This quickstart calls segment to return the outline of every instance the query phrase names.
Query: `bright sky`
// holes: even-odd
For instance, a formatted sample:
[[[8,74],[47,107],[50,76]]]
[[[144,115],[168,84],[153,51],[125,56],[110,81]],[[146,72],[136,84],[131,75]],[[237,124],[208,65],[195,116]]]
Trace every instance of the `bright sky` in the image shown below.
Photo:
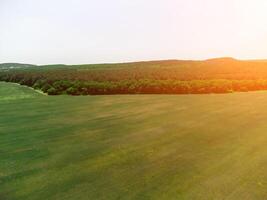
[[[85,63],[117,62],[145,60],[172,59],[203,59],[228,56],[244,59],[267,58],[267,0],[261,0],[0,0],[0,62],[19,62],[39,64],[60,63],[72,64]]]

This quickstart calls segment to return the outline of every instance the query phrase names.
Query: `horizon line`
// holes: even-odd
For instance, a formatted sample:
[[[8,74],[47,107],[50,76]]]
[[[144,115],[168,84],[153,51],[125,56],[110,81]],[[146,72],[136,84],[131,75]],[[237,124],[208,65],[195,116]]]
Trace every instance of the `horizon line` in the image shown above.
[[[115,62],[117,61],[111,62],[105,62],[87,63],[74,64],[60,63],[55,63],[43,64],[39,64],[24,62],[1,62],[0,64],[22,64],[40,66],[59,65],[72,65],[70,66],[77,65],[92,65],[111,64],[128,64],[135,63],[150,62],[154,62],[173,61],[189,61],[196,62],[218,60],[226,60],[245,61],[266,61],[267,63],[267,58],[263,58],[261,59],[257,58],[253,59],[241,59],[233,57],[211,57],[213,58],[201,59],[180,59],[176,58],[164,59],[146,60],[142,60],[124,61],[119,62],[121,61]]]

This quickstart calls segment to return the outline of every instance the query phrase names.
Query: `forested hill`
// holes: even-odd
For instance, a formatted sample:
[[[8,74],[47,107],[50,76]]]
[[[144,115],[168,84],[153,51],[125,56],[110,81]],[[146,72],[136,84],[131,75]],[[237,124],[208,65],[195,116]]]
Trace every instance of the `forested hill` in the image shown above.
[[[25,64],[18,64],[14,63],[0,64],[0,81],[14,82],[29,86],[34,88],[39,89],[52,95],[61,94],[81,95],[94,94],[175,94],[200,93],[222,93],[240,91],[267,90],[267,64],[266,60],[258,60],[244,61],[231,58],[217,58],[202,61],[174,60],[140,62],[111,64],[65,65],[45,65],[41,66]]]
[[[35,67],[37,66],[35,65],[29,64],[15,63],[4,63],[0,64],[0,69],[7,69],[20,68]]]

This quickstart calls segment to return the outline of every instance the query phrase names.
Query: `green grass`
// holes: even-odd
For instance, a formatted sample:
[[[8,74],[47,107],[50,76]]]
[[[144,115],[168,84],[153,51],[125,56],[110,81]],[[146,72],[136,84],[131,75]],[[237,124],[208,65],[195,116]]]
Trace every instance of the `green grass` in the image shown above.
[[[97,96],[45,96],[21,86],[5,83],[0,83],[0,200],[7,200],[16,199],[23,200],[43,200],[104,199],[111,200],[115,199],[200,200],[244,200],[265,199],[267,195],[267,125],[266,121],[267,111],[267,92],[238,93],[219,95],[153,95]]]
[[[40,93],[36,92],[33,92],[29,87],[23,86],[18,86],[18,84],[14,83],[4,83],[0,82],[0,102],[3,103],[7,103],[13,100],[26,99],[30,98],[34,98],[40,96]]]

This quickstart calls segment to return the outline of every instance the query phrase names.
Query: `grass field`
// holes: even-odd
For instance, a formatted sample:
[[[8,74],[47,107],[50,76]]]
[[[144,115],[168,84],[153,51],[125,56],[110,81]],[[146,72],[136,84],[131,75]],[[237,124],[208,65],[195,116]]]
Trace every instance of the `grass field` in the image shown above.
[[[267,113],[267,92],[240,93],[217,95],[153,95],[97,96],[45,96],[25,87],[6,83],[0,83],[0,200],[42,200],[104,199],[108,200],[119,199],[196,200],[243,200],[266,199],[267,193],[267,125],[266,121]]]

